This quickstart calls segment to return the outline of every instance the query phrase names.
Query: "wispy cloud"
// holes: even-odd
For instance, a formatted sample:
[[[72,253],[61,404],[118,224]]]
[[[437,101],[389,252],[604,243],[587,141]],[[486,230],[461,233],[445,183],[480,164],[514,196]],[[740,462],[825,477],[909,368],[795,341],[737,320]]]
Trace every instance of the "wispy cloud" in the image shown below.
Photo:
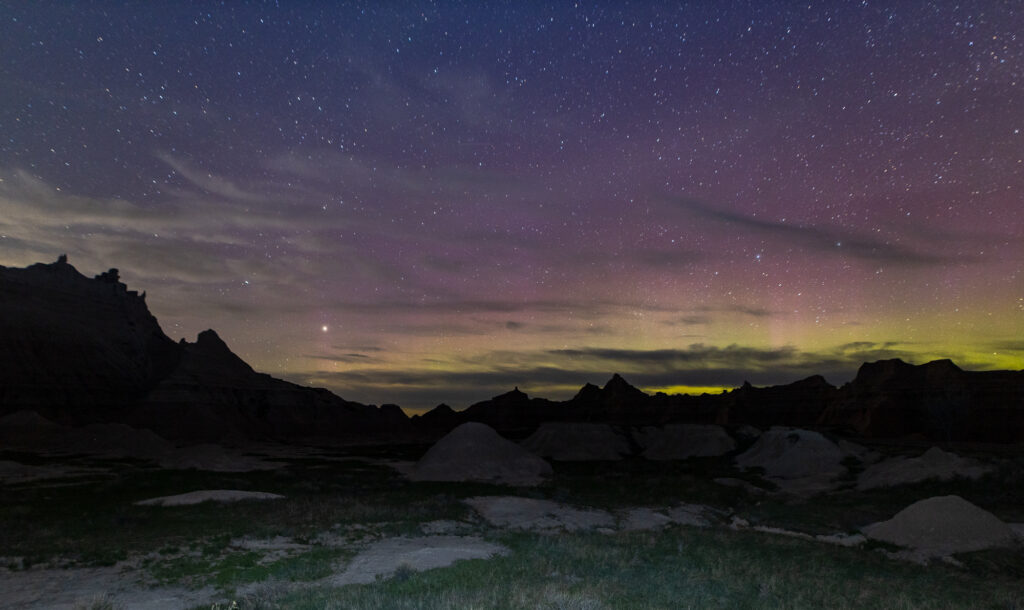
[[[703,305],[681,312],[683,315],[663,321],[666,326],[696,326],[707,325],[741,316],[747,316],[755,318],[767,318],[784,315],[784,313],[758,307],[736,304],[724,304],[720,305]]]
[[[246,202],[267,202],[267,197],[260,193],[245,190],[226,177],[195,168],[182,159],[176,157],[168,153],[160,152],[157,157],[172,168],[176,172],[195,186],[211,194],[234,200]]]
[[[674,198],[669,200],[680,208],[697,217],[721,223],[767,238],[780,240],[812,251],[840,256],[848,256],[868,263],[901,266],[935,266],[979,262],[974,256],[952,256],[945,253],[937,253],[942,250],[934,243],[931,248],[916,248],[838,227],[821,227],[767,220],[753,216],[736,213],[695,199]]]

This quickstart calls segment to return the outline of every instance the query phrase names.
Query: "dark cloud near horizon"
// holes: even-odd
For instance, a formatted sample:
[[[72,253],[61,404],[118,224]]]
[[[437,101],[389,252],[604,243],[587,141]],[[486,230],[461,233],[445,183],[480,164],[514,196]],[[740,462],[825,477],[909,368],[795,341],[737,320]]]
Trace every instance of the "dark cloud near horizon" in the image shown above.
[[[990,344],[992,348],[996,350],[1020,352],[1024,352],[1024,341],[1006,340],[1008,341],[995,341]]]
[[[559,349],[537,354],[498,352],[472,359],[484,368],[473,369],[463,364],[458,371],[439,366],[422,369],[398,370],[383,368],[368,368],[345,371],[324,371],[304,376],[291,375],[292,380],[324,384],[344,397],[369,402],[394,402],[406,407],[425,408],[441,402],[460,408],[519,387],[525,390],[540,388],[539,397],[565,399],[585,383],[603,384],[615,373],[621,374],[633,385],[645,387],[706,386],[738,387],[746,381],[759,386],[791,383],[813,375],[821,375],[832,384],[840,385],[853,379],[858,368],[865,362],[897,358],[916,363],[914,354],[895,343],[856,342],[817,352],[803,351],[791,346],[779,348],[757,348],[733,345],[722,348],[698,344],[677,350],[633,350],[598,348]],[[543,393],[547,388],[558,388],[550,395]],[[536,366],[537,361],[548,361],[550,365]],[[435,363],[450,367],[452,363]]]
[[[350,363],[363,364],[368,363],[381,362],[381,359],[366,354],[356,353],[349,353],[330,355],[323,355],[307,354],[302,357],[318,360],[322,360],[340,363]]]

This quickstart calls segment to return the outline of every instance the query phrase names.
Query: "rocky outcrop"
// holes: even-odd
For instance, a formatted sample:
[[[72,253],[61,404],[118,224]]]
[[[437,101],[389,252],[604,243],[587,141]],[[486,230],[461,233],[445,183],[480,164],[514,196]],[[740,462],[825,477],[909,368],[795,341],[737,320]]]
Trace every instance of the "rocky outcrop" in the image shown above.
[[[413,415],[410,419],[413,426],[417,431],[431,437],[440,437],[447,433],[456,427],[461,423],[460,415],[448,405],[443,403],[420,415]]]
[[[545,399],[532,399],[517,387],[511,391],[488,400],[472,405],[459,414],[461,422],[479,422],[510,435],[522,435],[534,429],[543,421],[550,418],[556,412],[551,408],[555,404]]]
[[[0,415],[27,409],[64,424],[79,424],[115,420],[128,408],[136,404],[178,365],[182,350],[164,334],[145,304],[145,296],[126,289],[114,268],[92,279],[81,274],[62,256],[57,262],[21,268],[0,267]]]
[[[749,383],[719,395],[649,395],[632,386],[617,373],[602,387],[586,383],[570,401],[556,402],[529,397],[517,389],[446,417],[449,430],[454,421],[482,421],[507,435],[527,435],[544,422],[598,422],[638,428],[649,427],[662,428],[670,424],[714,424],[733,427],[754,426],[765,428],[781,425],[822,430],[837,434],[874,438],[896,438],[912,436],[940,441],[973,441],[1007,443],[1024,441],[1024,371],[965,372],[946,359],[916,366],[895,359],[864,364],[853,381],[837,389],[820,376],[813,376],[790,384],[756,388]]]
[[[650,396],[628,383],[623,377],[615,373],[601,389],[589,384],[584,386],[572,400],[562,406],[565,418],[577,421],[594,421],[628,425],[635,422],[648,409]]]
[[[304,387],[255,372],[211,330],[200,333],[195,343],[175,342],[165,335],[145,304],[145,296],[126,289],[114,268],[91,279],[81,274],[62,257],[52,264],[38,264],[22,269],[0,267],[0,415],[29,410],[61,424],[77,426],[99,423],[121,423],[152,430],[166,439],[215,440],[231,436],[285,439],[405,438],[412,432],[404,413],[393,406],[381,409],[344,400],[325,390]]]
[[[836,388],[830,384],[819,374],[790,384],[758,388],[746,383],[722,397],[723,404],[720,410],[721,423],[734,424],[746,424],[764,428],[781,424],[800,427],[814,425],[818,422],[822,414],[835,396]]]
[[[938,360],[917,366],[895,359],[868,363],[861,366],[855,379],[838,390],[835,398],[821,414],[817,424],[841,428],[858,435],[869,437],[899,437],[917,435],[940,441],[964,441],[1011,442],[1024,440],[1024,372],[1004,371],[971,372],[962,370],[949,360]]]

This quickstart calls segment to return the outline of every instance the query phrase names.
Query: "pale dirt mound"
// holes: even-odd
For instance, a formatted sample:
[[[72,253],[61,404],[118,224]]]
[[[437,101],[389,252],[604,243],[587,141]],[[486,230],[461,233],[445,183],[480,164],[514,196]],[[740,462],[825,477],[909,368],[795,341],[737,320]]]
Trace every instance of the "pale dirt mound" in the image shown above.
[[[509,550],[503,546],[485,541],[478,537],[444,536],[425,536],[427,537],[385,539],[374,543],[355,557],[341,573],[327,579],[322,583],[333,586],[372,583],[378,578],[387,578],[404,566],[416,571],[421,571],[448,566],[459,560],[474,559],[488,559],[495,556],[507,554]]]
[[[651,460],[680,460],[692,457],[721,456],[735,449],[737,443],[721,426],[692,424],[670,424],[661,428],[655,427],[645,427],[633,432],[634,439],[643,449],[642,457]]]
[[[551,467],[546,461],[499,435],[490,427],[480,423],[470,422],[461,425],[439,440],[426,453],[411,471],[410,478],[415,481],[474,481],[516,485],[537,485],[553,473]]]
[[[949,480],[960,477],[970,479],[977,479],[992,471],[992,467],[972,459],[964,458],[933,446],[920,456],[913,458],[895,457],[873,465],[864,470],[858,478],[857,490],[865,490],[914,483],[932,479]]]
[[[735,463],[742,468],[762,467],[767,476],[784,479],[793,479],[824,474],[838,476],[846,470],[841,464],[846,455],[837,445],[819,433],[795,428],[774,427],[762,434],[758,440],[745,452],[736,458]]]
[[[210,501],[226,503],[247,500],[263,500],[280,499],[286,497],[279,494],[238,490],[200,490],[181,494],[154,498],[135,502],[136,505],[147,506],[175,506],[192,505]]]
[[[578,509],[551,501],[511,496],[480,496],[464,500],[490,524],[499,527],[551,533],[564,530],[571,531],[599,528],[614,528],[616,519],[604,510]]]
[[[602,423],[558,422],[545,422],[529,437],[521,443],[524,448],[537,455],[561,461],[614,461],[632,453],[632,449],[627,438],[613,429],[610,425]]]
[[[745,469],[759,467],[764,469],[766,478],[777,485],[785,492],[806,496],[836,488],[836,478],[844,474],[847,469],[841,462],[848,456],[838,445],[817,432],[794,428],[774,427],[762,434],[750,448],[735,459],[736,465]]]
[[[955,495],[930,498],[914,503],[898,513],[890,520],[865,526],[861,531],[869,538],[909,548],[926,557],[940,557],[957,553],[1012,546],[1016,543],[1015,534],[1009,526],[990,513]]]

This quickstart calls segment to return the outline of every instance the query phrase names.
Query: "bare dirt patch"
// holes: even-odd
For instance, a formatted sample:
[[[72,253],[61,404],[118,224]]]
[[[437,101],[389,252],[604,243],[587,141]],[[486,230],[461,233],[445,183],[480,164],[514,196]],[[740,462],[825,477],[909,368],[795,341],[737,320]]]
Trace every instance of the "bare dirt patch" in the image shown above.
[[[427,536],[411,538],[389,538],[374,543],[357,555],[342,572],[327,579],[325,584],[336,586],[373,582],[377,579],[389,577],[404,566],[415,571],[421,571],[448,566],[459,560],[472,559],[486,559],[509,552],[507,548],[484,540],[478,537],[462,536]]]
[[[177,610],[210,603],[215,597],[215,591],[211,588],[192,590],[179,587],[167,587],[151,588],[140,582],[139,575],[122,566],[103,568],[53,569],[35,569],[20,571],[0,570],[0,589],[3,593],[0,599],[4,608],[21,609],[73,610],[87,606],[92,601],[101,599],[109,601],[116,608],[143,608],[157,610]]]
[[[200,490],[182,494],[153,498],[136,502],[135,505],[148,506],[175,506],[192,505],[207,501],[224,502],[233,502],[247,500],[263,500],[280,499],[286,497],[281,495],[267,492],[258,492],[238,490]]]

